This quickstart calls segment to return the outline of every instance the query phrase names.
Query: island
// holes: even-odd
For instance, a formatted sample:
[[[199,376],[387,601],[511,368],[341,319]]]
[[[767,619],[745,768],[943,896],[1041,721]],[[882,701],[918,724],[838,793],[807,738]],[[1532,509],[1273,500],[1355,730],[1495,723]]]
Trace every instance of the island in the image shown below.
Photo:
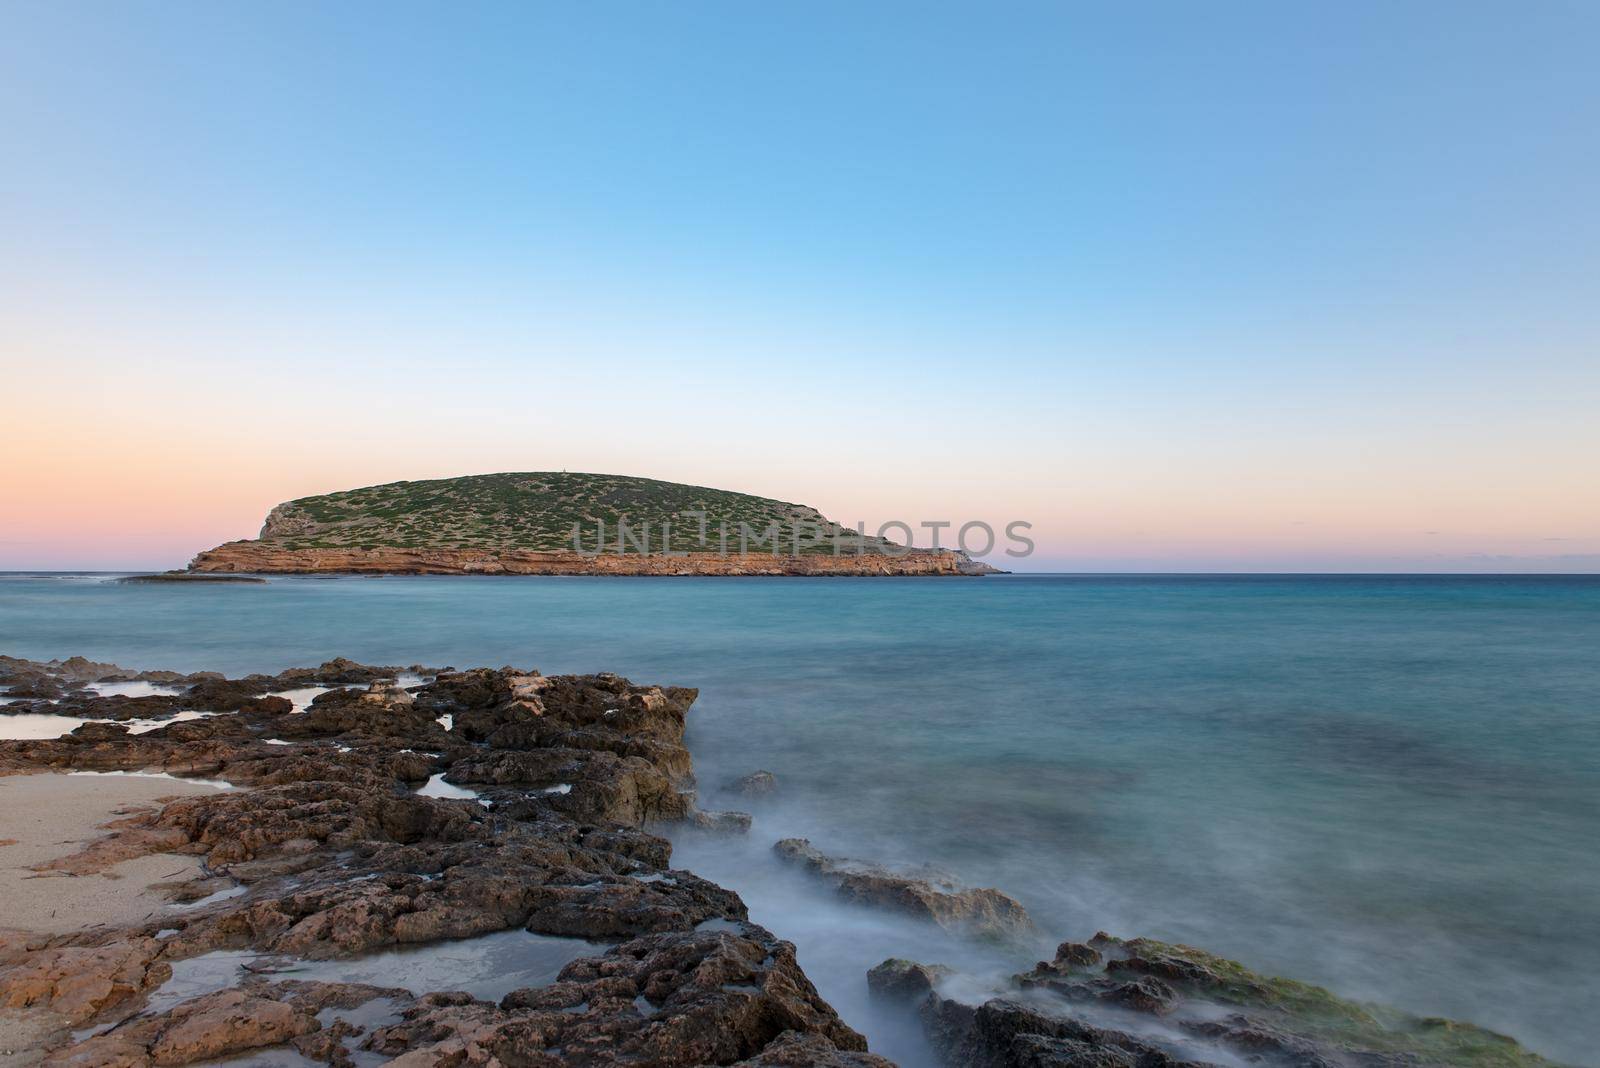
[[[187,568],[190,574],[313,574],[972,576],[1001,573],[958,549],[913,548],[830,520],[815,508],[742,493],[629,476],[560,472],[514,472],[384,484],[288,501],[271,509],[258,538],[228,542],[198,554]]]

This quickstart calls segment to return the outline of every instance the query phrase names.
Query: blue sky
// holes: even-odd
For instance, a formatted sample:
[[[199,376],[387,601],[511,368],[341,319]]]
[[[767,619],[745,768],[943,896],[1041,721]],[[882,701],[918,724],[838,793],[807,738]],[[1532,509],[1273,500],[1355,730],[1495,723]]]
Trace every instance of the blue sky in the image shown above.
[[[0,352],[30,455],[2,476],[0,566],[152,566],[251,530],[275,500],[368,482],[503,469],[594,468],[724,486],[813,503],[841,519],[1030,519],[1040,533],[1040,565],[1078,569],[1593,569],[1600,564],[1600,507],[1591,474],[1599,384],[1600,6],[1572,4],[906,4],[266,5],[11,3],[0,45]]]

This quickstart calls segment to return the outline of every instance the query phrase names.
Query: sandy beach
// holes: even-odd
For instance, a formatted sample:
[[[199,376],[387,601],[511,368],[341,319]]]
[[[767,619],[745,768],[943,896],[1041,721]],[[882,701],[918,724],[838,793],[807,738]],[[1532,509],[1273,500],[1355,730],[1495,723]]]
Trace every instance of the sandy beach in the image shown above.
[[[121,860],[96,873],[35,869],[70,857],[113,832],[104,826],[141,810],[159,806],[164,798],[215,791],[214,787],[164,778],[46,773],[0,777],[0,930],[59,933],[101,925],[118,926],[139,922],[170,905],[154,884],[189,880],[199,875],[200,865],[194,857],[164,853]]]
[[[118,927],[139,922],[171,906],[156,884],[189,880],[200,874],[200,863],[195,857],[166,853],[148,854],[104,864],[115,858],[112,823],[160,806],[165,798],[215,791],[215,787],[155,777],[43,773],[0,777],[0,947],[32,941],[35,936],[68,933],[96,927]],[[38,1042],[61,1025],[52,1014],[0,1008],[0,1066],[27,1065],[39,1060]]]

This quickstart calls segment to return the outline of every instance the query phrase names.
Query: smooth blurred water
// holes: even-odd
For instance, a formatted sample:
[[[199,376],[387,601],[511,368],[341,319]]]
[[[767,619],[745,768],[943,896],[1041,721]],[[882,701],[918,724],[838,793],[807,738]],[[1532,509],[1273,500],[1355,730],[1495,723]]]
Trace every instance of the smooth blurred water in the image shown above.
[[[779,835],[803,833],[825,849],[876,859],[932,862],[1020,897],[1054,940],[1107,930],[1191,942],[1269,970],[1415,1010],[1475,1020],[1567,1061],[1593,1064],[1600,1039],[1592,970],[1600,939],[1600,577],[1120,577],[1019,576],[979,579],[290,578],[259,586],[116,585],[94,577],[0,578],[0,653],[43,658],[77,653],[139,667],[269,672],[342,654],[365,662],[534,666],[548,672],[613,670],[641,681],[700,686],[689,737],[709,805],[723,780],[762,767],[780,776],[782,802],[758,814],[749,842],[682,839],[677,861],[744,892],[756,918],[798,943],[802,962],[828,997],[888,1053],[917,1061],[916,1041],[866,1006],[860,969],[887,955],[939,954],[1003,971],[1008,962],[853,910],[836,910],[806,881],[774,867],[767,848]]]

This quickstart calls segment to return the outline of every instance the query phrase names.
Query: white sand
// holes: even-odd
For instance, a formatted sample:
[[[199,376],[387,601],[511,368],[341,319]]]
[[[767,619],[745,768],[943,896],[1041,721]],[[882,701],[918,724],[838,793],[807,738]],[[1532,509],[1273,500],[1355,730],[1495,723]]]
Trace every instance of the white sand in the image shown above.
[[[139,808],[157,807],[158,799],[190,794],[215,792],[213,787],[168,779],[127,776],[69,775],[49,773],[0,777],[0,844],[0,889],[0,928],[41,932],[66,932],[101,924],[114,926],[137,923],[170,908],[167,898],[151,887],[158,882],[191,880],[199,874],[199,862],[193,857],[158,853],[123,861],[98,874],[84,875],[33,871],[31,867],[76,853],[87,843],[109,833],[101,826]]]

